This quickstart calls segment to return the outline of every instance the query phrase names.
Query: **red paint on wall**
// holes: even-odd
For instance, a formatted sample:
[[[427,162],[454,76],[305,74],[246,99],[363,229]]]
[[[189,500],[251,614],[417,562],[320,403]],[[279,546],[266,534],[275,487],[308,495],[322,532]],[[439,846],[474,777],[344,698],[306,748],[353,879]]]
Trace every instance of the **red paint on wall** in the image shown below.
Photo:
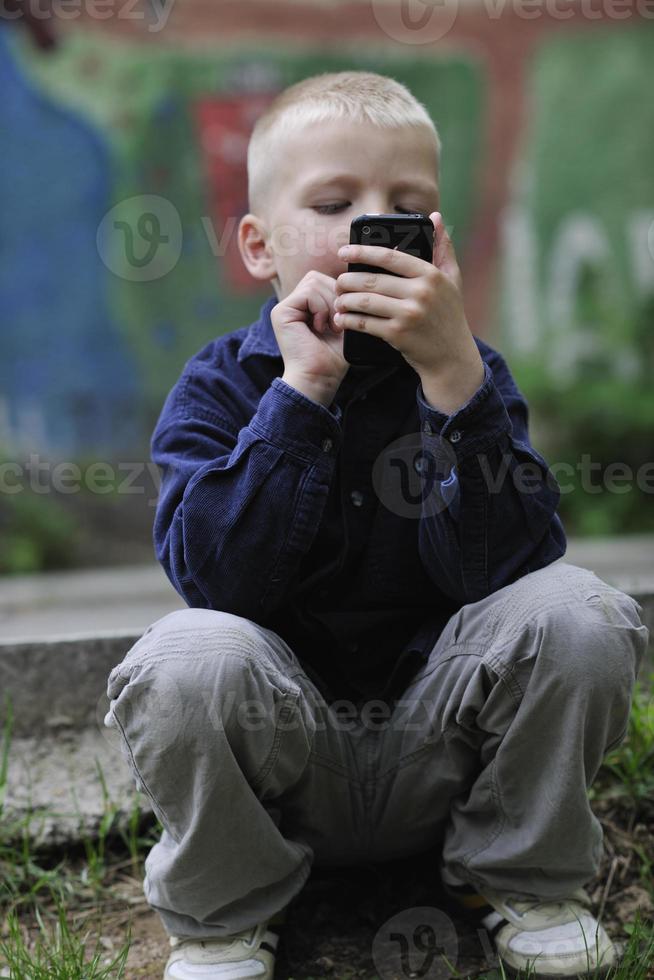
[[[193,108],[204,167],[207,199],[213,228],[212,242],[218,251],[217,259],[223,280],[229,290],[238,293],[247,293],[252,289],[253,280],[243,262],[238,248],[236,232],[240,219],[248,210],[248,196],[246,167],[248,141],[255,122],[275,96],[276,92],[258,93],[236,93],[226,97],[214,97],[197,100]]]

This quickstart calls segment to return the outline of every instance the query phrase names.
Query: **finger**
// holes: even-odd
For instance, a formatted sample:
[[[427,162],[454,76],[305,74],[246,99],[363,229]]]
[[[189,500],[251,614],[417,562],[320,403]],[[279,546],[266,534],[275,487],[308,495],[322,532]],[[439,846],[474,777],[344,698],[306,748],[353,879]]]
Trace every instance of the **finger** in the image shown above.
[[[401,320],[405,305],[402,300],[389,299],[387,310],[389,315],[385,316],[374,315],[369,311],[363,312],[355,310],[351,310],[338,314],[338,325],[343,329],[351,329],[369,333],[389,341],[389,333]]]
[[[446,228],[440,212],[434,212],[430,216],[435,229],[435,238],[433,258],[433,263],[437,268],[451,279],[457,280],[460,276],[460,272],[453,244]]]
[[[329,309],[331,304],[330,298],[326,293],[325,286],[321,283],[313,280],[304,284],[301,291],[302,298],[303,298],[308,312],[314,317],[320,313],[324,314],[329,313]]]
[[[403,300],[372,293],[365,293],[347,292],[337,297],[335,305],[336,314],[360,313],[364,315],[387,319],[398,314],[402,310]],[[339,316],[338,324],[343,322]]]
[[[385,273],[363,272],[347,272],[339,275],[336,281],[336,292],[337,298],[346,293],[360,293],[368,291],[372,293],[376,292],[386,296],[398,298],[406,298],[410,293],[410,288],[403,277],[389,275]]]
[[[357,245],[349,245],[339,249],[338,256],[350,263],[363,263],[376,266],[400,276],[409,278],[424,275],[426,264],[424,260],[395,248],[391,248],[383,246]]]
[[[341,337],[341,344],[342,340],[343,327],[335,321],[334,301],[335,297],[330,291],[328,286],[327,293],[323,293],[326,303],[326,308],[319,321],[320,325],[318,331],[327,341],[331,334],[335,337]]]
[[[334,304],[336,296],[335,289],[335,280],[330,279],[321,284],[321,293],[324,299],[325,305],[325,323],[327,328],[334,329]]]
[[[334,329],[334,304],[335,294],[334,289],[335,281],[325,276],[318,280],[313,280],[311,286],[314,299],[314,303],[317,307],[313,322],[317,332],[323,333],[328,329]]]

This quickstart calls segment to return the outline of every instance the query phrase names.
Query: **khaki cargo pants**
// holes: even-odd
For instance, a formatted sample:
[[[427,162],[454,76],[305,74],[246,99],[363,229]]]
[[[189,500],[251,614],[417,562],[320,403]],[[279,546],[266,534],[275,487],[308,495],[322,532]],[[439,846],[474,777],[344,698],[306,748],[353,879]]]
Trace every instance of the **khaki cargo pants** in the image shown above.
[[[559,561],[462,608],[451,617],[426,663],[396,702],[325,703],[283,638],[247,619],[219,611],[188,609],[170,613],[152,624],[109,675],[106,725],[117,727],[126,760],[165,830],[146,858],[144,893],[170,934],[220,937],[246,928],[280,910],[302,889],[312,866],[381,861],[430,849],[442,838],[442,864],[472,885],[556,898],[588,881],[598,871],[603,831],[586,796],[606,752],[621,741],[626,731],[634,682],[649,638],[638,603],[585,569]]]

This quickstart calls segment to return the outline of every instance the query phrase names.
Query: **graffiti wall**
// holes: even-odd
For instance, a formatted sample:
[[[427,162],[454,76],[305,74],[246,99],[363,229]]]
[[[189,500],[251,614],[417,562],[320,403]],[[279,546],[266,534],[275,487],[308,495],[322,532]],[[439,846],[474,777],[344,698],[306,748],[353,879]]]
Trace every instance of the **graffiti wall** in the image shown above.
[[[72,36],[60,52],[44,60],[5,38],[1,56],[14,91],[15,118],[6,120],[14,160],[6,160],[5,188],[19,170],[20,184],[12,189],[10,210],[0,220],[21,231],[21,247],[8,253],[0,302],[3,317],[2,354],[5,441],[57,451],[119,450],[147,437],[153,420],[185,360],[211,338],[252,321],[270,290],[250,277],[239,256],[235,234],[240,216],[247,211],[246,152],[251,125],[276,91],[314,70],[338,70],[351,66],[351,59],[316,51],[263,53],[252,48],[212,57],[123,48],[114,40],[81,35]],[[474,214],[474,160],[478,157],[481,105],[481,78],[477,67],[463,59],[445,59],[423,68],[398,60],[392,70],[427,102],[454,149],[444,182],[453,223],[464,232]],[[370,57],[366,65],[383,70],[385,59]],[[464,120],[456,117],[461,104],[466,107]]]
[[[648,94],[654,82],[653,31],[632,31],[561,38],[542,46],[530,75],[534,111],[525,132],[524,149],[513,168],[513,189],[503,220],[506,303],[500,323],[504,324],[503,339],[516,354],[540,353],[549,375],[563,383],[578,376],[582,361],[608,360],[612,372],[627,379],[639,376],[644,366],[642,345],[649,339],[638,332],[643,326],[639,313],[654,289],[654,180],[647,162],[654,152],[654,108]]]
[[[444,20],[399,18],[403,3],[281,4],[272,19],[267,4],[205,5],[178,0],[164,26],[85,18],[61,26],[57,47],[44,54],[14,25],[0,24],[0,77],[5,95],[0,106],[0,239],[3,243],[0,275],[0,442],[8,451],[82,455],[146,452],[150,431],[167,392],[188,357],[208,340],[252,321],[270,290],[250,278],[239,257],[235,231],[247,206],[245,164],[248,136],[257,117],[280,88],[318,71],[364,68],[391,74],[409,86],[436,120],[443,143],[442,208],[463,268],[468,318],[474,332],[501,347],[517,366],[533,364],[561,385],[574,380],[589,361],[630,382],[654,366],[646,304],[654,291],[653,70],[654,23],[633,6],[629,20],[569,4],[570,18],[528,18],[497,5],[469,4]]]

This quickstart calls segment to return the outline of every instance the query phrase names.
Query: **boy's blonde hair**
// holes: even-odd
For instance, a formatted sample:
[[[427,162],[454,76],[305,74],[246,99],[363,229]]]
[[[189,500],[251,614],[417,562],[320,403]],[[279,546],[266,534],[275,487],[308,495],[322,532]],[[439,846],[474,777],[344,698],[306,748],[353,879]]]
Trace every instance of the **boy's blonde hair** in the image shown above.
[[[264,202],[270,190],[278,150],[289,136],[302,127],[313,123],[343,119],[371,123],[382,128],[414,127],[430,133],[434,141],[437,171],[440,165],[441,142],[435,125],[424,105],[420,103],[405,85],[390,77],[367,71],[343,71],[335,73],[323,73],[309,77],[283,90],[256,121],[249,143],[247,158],[249,210],[254,213],[262,213]]]

